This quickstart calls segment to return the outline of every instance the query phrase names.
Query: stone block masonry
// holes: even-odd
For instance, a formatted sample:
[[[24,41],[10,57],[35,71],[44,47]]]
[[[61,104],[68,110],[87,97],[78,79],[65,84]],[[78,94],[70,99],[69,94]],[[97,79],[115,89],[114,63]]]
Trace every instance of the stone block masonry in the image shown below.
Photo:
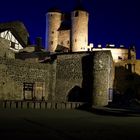
[[[3,100],[22,100],[23,98],[23,83],[36,83],[40,82],[44,84],[44,85],[43,93],[40,93],[34,92],[34,96],[39,100],[42,98],[42,94],[43,94],[44,97],[46,101],[47,100],[49,96],[49,93],[51,93],[51,89],[49,83],[49,78],[50,72],[49,74],[52,65],[46,64],[30,63],[19,60],[8,59],[2,58],[0,56],[0,95],[0,99]],[[38,87],[33,87],[36,88]]]
[[[29,100],[40,101],[44,100],[49,102],[51,102],[47,104],[48,108],[73,108],[77,105],[69,103],[65,105],[62,103],[71,102],[80,102],[91,103],[92,105],[103,106],[108,104],[109,90],[113,85],[113,60],[110,51],[99,51],[94,52],[82,52],[62,54],[57,54],[50,56],[52,61],[45,63],[36,63],[26,62],[22,60],[4,58],[0,57],[0,100],[12,100],[16,101],[20,100],[24,100],[28,101]],[[26,108],[40,108],[45,108],[45,105],[43,103],[37,104],[23,102],[22,106]],[[12,102],[13,103],[8,105],[16,108],[19,105]],[[31,85],[32,87],[32,91],[29,90]],[[28,90],[25,92],[24,90]]]
[[[98,52],[88,52],[90,53],[85,52],[81,53],[63,54],[57,56],[56,75],[56,79],[55,100],[57,101],[61,101],[82,102],[86,102],[99,106],[104,106],[108,104],[109,100],[109,89],[113,88],[114,74],[114,69],[112,56],[110,51],[104,51],[100,52],[96,51]]]
[[[38,101],[21,101],[23,100],[19,101],[21,100],[16,101],[8,100],[10,101],[6,100],[8,101],[0,101],[0,110],[1,108],[14,109],[74,109],[79,108],[85,104],[86,103],[80,102],[64,102],[66,103],[62,102],[54,102]]]
[[[92,104],[98,106],[103,106],[108,105],[109,99],[109,90],[112,89],[113,89],[114,75],[114,69],[112,55],[111,57],[111,52],[107,51],[104,51],[100,52],[96,52],[93,57],[93,65],[94,63],[93,70],[93,77],[94,75],[93,82],[93,97],[92,95],[93,100]]]

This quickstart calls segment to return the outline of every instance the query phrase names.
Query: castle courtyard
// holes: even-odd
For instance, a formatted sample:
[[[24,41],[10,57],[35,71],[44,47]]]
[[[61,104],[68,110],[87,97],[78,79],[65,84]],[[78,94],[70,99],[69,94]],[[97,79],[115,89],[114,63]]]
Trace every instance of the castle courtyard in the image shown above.
[[[49,140],[55,139],[66,140],[66,139],[71,140],[79,140],[84,139],[88,140],[92,139],[99,140],[113,140],[124,139],[122,140],[134,139],[138,138],[140,135],[139,131],[140,129],[140,121],[139,114],[135,114],[131,115],[127,114],[119,115],[103,114],[101,115],[84,111],[76,110],[48,110],[28,109],[0,109],[0,132],[1,138],[27,138],[39,138],[37,139],[43,138]]]

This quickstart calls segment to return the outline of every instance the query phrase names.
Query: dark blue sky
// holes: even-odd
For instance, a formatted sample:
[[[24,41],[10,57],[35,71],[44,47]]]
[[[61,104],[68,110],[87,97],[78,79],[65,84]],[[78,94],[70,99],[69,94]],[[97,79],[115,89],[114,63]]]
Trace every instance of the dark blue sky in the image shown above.
[[[127,47],[131,45],[131,44],[135,44],[137,49],[138,54],[138,58],[140,58],[140,8],[140,1],[138,0],[83,0],[83,4],[88,10],[90,14],[89,27],[89,42],[93,42],[96,46],[98,44],[102,44],[104,45],[108,43],[112,43],[118,45],[119,47],[119,44],[123,44]],[[32,42],[34,40],[36,36],[41,36],[45,41],[45,15],[48,9],[53,7],[57,7],[63,11],[69,12],[74,8],[76,1],[77,0],[8,0],[4,1],[4,0],[1,2],[0,15],[0,22],[19,20],[23,21],[28,30],[30,34]]]

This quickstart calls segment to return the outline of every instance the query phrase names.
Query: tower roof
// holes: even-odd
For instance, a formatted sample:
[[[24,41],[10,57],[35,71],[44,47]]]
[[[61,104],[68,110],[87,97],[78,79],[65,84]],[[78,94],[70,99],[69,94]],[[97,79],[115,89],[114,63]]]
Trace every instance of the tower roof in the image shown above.
[[[0,23],[0,32],[7,30],[10,30],[22,45],[25,46],[27,45],[28,41],[29,34],[24,24],[20,21],[14,21],[10,22]]]
[[[75,8],[74,7],[73,11],[79,10],[82,11],[86,11],[87,13],[87,10],[83,5],[81,0],[77,0]]]
[[[87,10],[82,6],[79,6],[75,7],[73,11],[78,11],[76,10],[85,11],[87,12]]]
[[[49,12],[53,12],[62,13],[60,9],[56,8],[51,8],[47,11]]]

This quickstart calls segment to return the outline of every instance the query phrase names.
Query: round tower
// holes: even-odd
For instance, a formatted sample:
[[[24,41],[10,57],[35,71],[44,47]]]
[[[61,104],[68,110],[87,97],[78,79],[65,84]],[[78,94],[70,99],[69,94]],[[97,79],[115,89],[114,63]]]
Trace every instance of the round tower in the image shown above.
[[[76,8],[71,14],[72,29],[71,30],[71,46],[72,52],[85,51],[87,51],[88,41],[88,24],[89,16],[88,12],[83,9],[79,8]]]
[[[51,11],[50,9],[46,15],[46,43],[45,47],[47,51],[54,52],[55,52],[56,48],[58,44],[58,30],[61,24],[61,21],[62,15],[61,11],[60,11],[56,9],[51,9]]]

